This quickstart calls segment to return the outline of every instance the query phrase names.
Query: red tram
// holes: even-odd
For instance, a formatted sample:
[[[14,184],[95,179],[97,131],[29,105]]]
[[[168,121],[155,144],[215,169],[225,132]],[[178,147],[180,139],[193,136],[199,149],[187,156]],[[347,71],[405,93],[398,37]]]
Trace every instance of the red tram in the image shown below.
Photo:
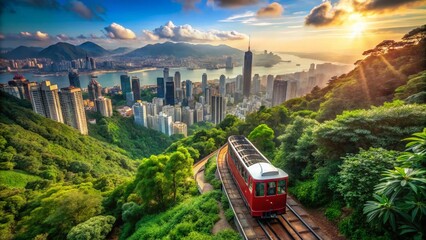
[[[282,170],[273,166],[267,159],[248,139],[243,136],[230,136],[228,139],[228,149],[226,161],[236,183],[242,195],[245,202],[249,208],[252,216],[259,217],[273,217],[279,214],[285,213],[286,206],[288,174]]]

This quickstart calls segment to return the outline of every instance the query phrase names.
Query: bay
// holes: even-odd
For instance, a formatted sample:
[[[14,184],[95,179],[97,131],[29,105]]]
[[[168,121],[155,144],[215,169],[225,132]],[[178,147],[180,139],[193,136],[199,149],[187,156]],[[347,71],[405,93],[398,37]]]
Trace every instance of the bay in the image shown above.
[[[293,55],[283,54],[278,54],[282,59],[284,61],[292,61],[290,62],[281,62],[271,67],[254,66],[252,70],[252,75],[257,74],[261,76],[266,75],[278,75],[299,72],[304,70],[307,71],[312,63],[317,64],[326,63],[326,61],[314,60],[316,59],[301,58]],[[156,85],[156,79],[163,76],[163,71],[162,67],[157,69],[151,69],[128,72],[124,71],[110,72],[100,72],[97,74],[98,78],[97,79],[103,87],[110,87],[120,85],[120,75],[127,73],[130,76],[135,76],[139,78],[142,86],[145,85]],[[170,68],[169,75],[174,76],[175,71],[179,71],[181,75],[181,82],[188,79],[194,82],[201,82],[201,78],[203,73],[207,74],[209,80],[219,79],[220,75],[224,74],[228,78],[234,78],[238,75],[242,74],[242,66],[239,66],[232,69],[216,69],[212,70],[202,69],[198,69],[190,70],[186,68]],[[68,74],[62,73],[59,75],[39,76],[32,73],[24,73],[23,76],[30,81],[35,81],[40,82],[44,80],[50,80],[52,84],[57,84],[59,88],[61,88],[69,86]],[[90,80],[90,73],[80,73],[80,81],[83,88],[87,87]],[[0,73],[0,83],[6,83],[11,80],[12,80],[15,73]],[[346,65],[348,64],[334,63],[340,65]]]

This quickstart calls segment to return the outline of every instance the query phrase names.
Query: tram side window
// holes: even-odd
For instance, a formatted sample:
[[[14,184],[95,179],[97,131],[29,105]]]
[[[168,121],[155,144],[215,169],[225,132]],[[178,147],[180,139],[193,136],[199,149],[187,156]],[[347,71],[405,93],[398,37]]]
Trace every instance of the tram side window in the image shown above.
[[[265,191],[264,187],[264,183],[262,182],[257,182],[256,185],[256,196],[264,196],[264,191]]]
[[[276,193],[276,182],[268,182],[267,185],[267,195],[275,195]]]
[[[278,194],[284,194],[286,190],[286,181],[284,180],[279,180],[278,183]]]
[[[249,189],[251,193],[252,191],[252,180],[253,179],[249,178]]]

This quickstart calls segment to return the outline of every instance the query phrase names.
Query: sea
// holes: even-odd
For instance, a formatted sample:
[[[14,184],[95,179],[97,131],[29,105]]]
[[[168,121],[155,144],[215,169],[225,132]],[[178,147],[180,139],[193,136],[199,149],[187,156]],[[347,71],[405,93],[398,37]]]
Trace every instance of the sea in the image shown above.
[[[257,74],[261,76],[266,75],[279,75],[303,71],[303,70],[307,71],[312,63],[317,64],[327,63],[327,61],[318,60],[306,58],[301,58],[293,55],[283,54],[277,54],[282,58],[282,62],[270,67],[253,66],[252,71],[252,75]],[[156,79],[163,76],[163,68],[152,68],[148,69],[143,69],[126,72],[127,71],[105,72],[100,71],[96,73],[97,79],[103,87],[112,87],[120,84],[120,75],[127,74],[130,76],[135,76],[139,78],[142,86],[147,85],[156,85]],[[175,71],[179,71],[181,75],[181,81],[188,80],[188,79],[194,82],[201,82],[203,72],[207,74],[209,80],[219,79],[220,75],[224,74],[228,78],[234,78],[238,75],[242,74],[242,66],[239,66],[232,69],[227,69],[223,68],[210,70],[206,69],[193,69],[193,70],[185,68],[170,68],[169,72],[169,76],[174,76]],[[46,80],[50,80],[52,84],[57,84],[59,88],[61,88],[69,86],[68,74],[66,73],[51,74],[45,75],[37,75],[33,73],[24,73],[22,74],[27,80],[40,82]],[[89,84],[91,73],[80,73],[80,81],[83,88]],[[14,78],[15,73],[0,73],[0,83],[6,83]],[[348,65],[342,63],[330,62],[339,65]]]

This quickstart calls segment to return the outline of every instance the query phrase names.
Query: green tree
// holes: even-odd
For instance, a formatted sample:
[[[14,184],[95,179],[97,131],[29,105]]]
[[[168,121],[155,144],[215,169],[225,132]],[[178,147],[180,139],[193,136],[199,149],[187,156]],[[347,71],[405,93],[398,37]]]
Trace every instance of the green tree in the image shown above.
[[[338,180],[337,191],[342,195],[346,202],[346,204],[353,208],[358,208],[360,207],[359,203],[365,202],[371,198],[374,187],[381,178],[381,171],[384,169],[391,169],[399,152],[394,151],[390,151],[380,148],[371,148],[368,150],[361,150],[357,155],[350,154],[344,157],[343,158],[343,162],[339,169],[341,169],[338,174]]]
[[[67,236],[67,240],[101,240],[106,239],[107,235],[111,230],[116,219],[112,216],[95,216],[84,222],[79,224],[71,229]]]
[[[135,180],[136,186],[136,191],[139,195],[149,207],[156,209],[164,209],[166,206],[169,189],[166,182],[167,180],[164,173],[165,167],[169,157],[165,155],[161,155],[157,156],[153,155],[152,156],[143,160],[138,169],[138,172]]]
[[[410,142],[406,145],[407,151],[398,158],[399,166],[385,172],[380,182],[376,187],[374,196],[375,200],[367,202],[364,207],[364,214],[366,214],[368,221],[387,227],[396,235],[403,235],[418,239],[422,239],[426,234],[424,227],[426,223],[426,169],[423,164],[426,162],[426,127],[422,132],[413,134],[413,137],[404,139]]]
[[[26,217],[18,223],[18,238],[26,239],[35,237],[38,234],[48,233],[50,238],[59,239],[64,239],[71,228],[81,223],[98,214],[102,211],[102,197],[99,191],[93,189],[91,183],[85,183],[77,186],[57,186],[50,189],[30,202],[29,203],[30,208],[26,210]]]
[[[179,185],[185,184],[187,182],[187,178],[192,176],[192,170],[193,160],[190,154],[187,149],[183,147],[179,147],[176,152],[172,153],[169,159],[166,164],[165,170],[165,174],[167,178],[171,184],[171,189],[173,196],[173,201],[176,202],[177,193]]]
[[[303,169],[305,169],[308,163],[307,153],[305,152],[301,154],[297,147],[302,145],[297,145],[303,134],[310,128],[318,124],[315,120],[302,118],[303,117],[296,117],[293,122],[286,126],[285,133],[279,136],[278,139],[281,143],[274,160],[274,164],[283,169],[289,174],[290,174],[292,179],[300,179]]]
[[[274,153],[275,148],[275,144],[273,140],[274,138],[274,130],[269,127],[265,124],[259,124],[248,136],[248,138],[258,149],[269,157],[272,157]]]

